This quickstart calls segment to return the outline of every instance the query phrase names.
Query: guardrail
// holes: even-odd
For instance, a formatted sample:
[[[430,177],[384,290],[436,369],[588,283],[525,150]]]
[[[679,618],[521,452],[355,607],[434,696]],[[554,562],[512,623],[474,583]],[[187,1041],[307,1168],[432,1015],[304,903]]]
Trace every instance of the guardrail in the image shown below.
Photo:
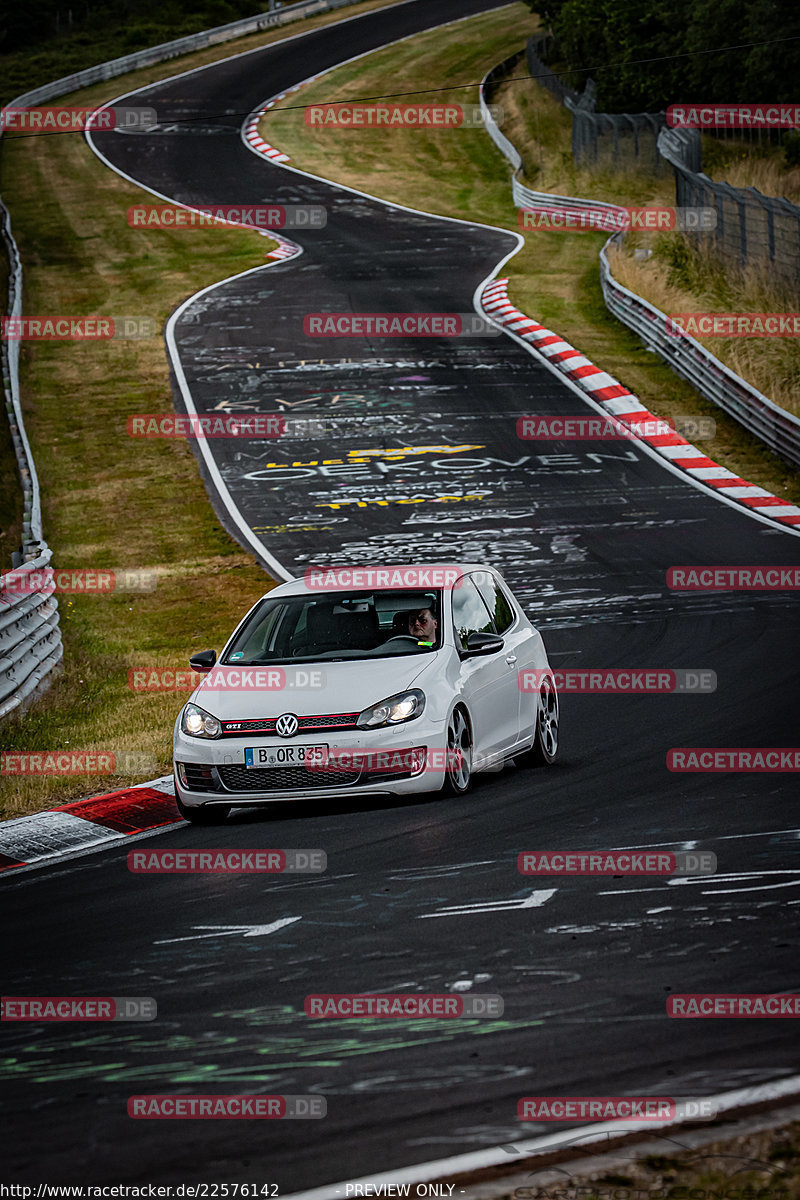
[[[600,210],[617,213],[622,211],[619,206],[603,202],[534,191],[521,183],[518,176],[523,164],[521,155],[514,145],[502,134],[493,117],[486,96],[487,90],[509,76],[526,55],[525,49],[508,57],[494,67],[484,76],[479,87],[479,102],[483,121],[486,131],[512,166],[512,194],[516,207],[539,207]]]
[[[33,693],[61,659],[63,653],[57,603],[52,578],[47,569],[52,553],[43,538],[39,484],[22,416],[18,375],[19,341],[9,338],[1,341],[4,398],[23,491],[23,514],[22,563],[0,577],[0,719],[8,715]],[[9,275],[8,315],[13,318],[21,316],[22,294],[22,270],[17,246],[12,233],[9,214],[0,201],[0,221],[8,257]],[[13,579],[17,587],[6,588]],[[43,588],[33,590],[41,580]]]
[[[606,305],[611,313],[640,336],[647,346],[659,354],[673,370],[781,457],[800,468],[800,419],[777,405],[727,367],[694,339],[681,331],[668,333],[668,316],[623,286],[613,276],[606,251],[611,243],[621,241],[623,234],[615,233],[606,242],[600,254],[601,284]],[[480,83],[479,99],[486,130],[512,165],[512,195],[516,208],[624,211],[619,206],[600,201],[540,192],[527,188],[517,179],[522,160],[518,150],[497,129],[485,95],[486,87],[501,79],[512,55],[488,73]]]
[[[519,153],[513,145],[501,132],[491,114],[486,101],[485,94],[487,86],[492,86],[509,76],[517,65],[525,56],[524,50],[505,59],[494,67],[484,76],[479,88],[479,100],[484,126],[488,134],[511,164],[515,172],[522,166],[522,159]]]
[[[0,578],[0,721],[33,695],[64,655],[50,563],[53,554],[43,538],[38,480],[22,417],[19,387],[19,341],[2,340],[2,361],[5,402],[18,464],[24,503],[21,563]],[[303,0],[283,9],[263,13],[98,64],[29,91],[9,103],[9,107],[24,107],[38,104],[134,70],[318,13],[355,4],[359,0]],[[22,268],[8,213],[0,200],[0,221],[9,261],[9,317],[21,316]]]

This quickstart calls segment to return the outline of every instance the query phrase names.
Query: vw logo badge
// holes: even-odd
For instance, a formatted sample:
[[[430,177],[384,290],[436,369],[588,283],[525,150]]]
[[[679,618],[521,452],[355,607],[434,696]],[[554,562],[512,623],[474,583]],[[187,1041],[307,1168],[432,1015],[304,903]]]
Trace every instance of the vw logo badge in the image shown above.
[[[287,713],[280,716],[276,722],[276,731],[280,737],[290,737],[297,733],[299,726],[299,719],[293,714]]]

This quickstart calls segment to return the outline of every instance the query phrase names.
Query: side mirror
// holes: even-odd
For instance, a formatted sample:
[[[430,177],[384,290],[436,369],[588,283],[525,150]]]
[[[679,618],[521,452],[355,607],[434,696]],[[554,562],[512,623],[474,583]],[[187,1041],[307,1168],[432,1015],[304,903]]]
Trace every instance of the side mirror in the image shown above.
[[[208,650],[194,654],[189,661],[191,668],[199,673],[207,673],[212,669],[216,662],[217,657],[215,650]]]
[[[467,656],[476,656],[493,654],[501,650],[504,646],[504,639],[495,633],[474,632],[469,635],[466,650]]]

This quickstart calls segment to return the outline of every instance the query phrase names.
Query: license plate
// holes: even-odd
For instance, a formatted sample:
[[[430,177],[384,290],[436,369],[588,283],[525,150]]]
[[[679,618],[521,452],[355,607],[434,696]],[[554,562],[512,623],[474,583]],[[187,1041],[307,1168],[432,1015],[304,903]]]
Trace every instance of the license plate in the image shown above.
[[[318,744],[316,745],[295,745],[268,747],[245,748],[245,766],[249,768],[264,769],[288,766],[321,766],[327,761],[328,744]]]

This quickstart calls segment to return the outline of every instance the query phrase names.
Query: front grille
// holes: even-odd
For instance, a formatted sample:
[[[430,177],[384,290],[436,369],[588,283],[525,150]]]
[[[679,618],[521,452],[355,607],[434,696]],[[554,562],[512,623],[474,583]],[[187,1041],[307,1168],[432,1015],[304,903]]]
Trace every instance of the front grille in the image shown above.
[[[334,731],[355,728],[359,712],[351,713],[299,717],[298,733],[292,736],[298,736],[305,731],[315,729],[322,729]],[[222,737],[240,737],[250,734],[275,735],[277,716],[263,719],[240,721],[222,721]]]
[[[345,714],[333,714],[299,718],[299,731],[315,728],[346,729],[355,727],[359,713],[349,713]]]
[[[225,789],[240,792],[272,792],[290,790],[320,789],[350,786],[358,782],[361,771],[357,770],[348,772],[308,770],[304,767],[279,767],[261,770],[248,768],[238,765],[225,765],[217,768]]]

